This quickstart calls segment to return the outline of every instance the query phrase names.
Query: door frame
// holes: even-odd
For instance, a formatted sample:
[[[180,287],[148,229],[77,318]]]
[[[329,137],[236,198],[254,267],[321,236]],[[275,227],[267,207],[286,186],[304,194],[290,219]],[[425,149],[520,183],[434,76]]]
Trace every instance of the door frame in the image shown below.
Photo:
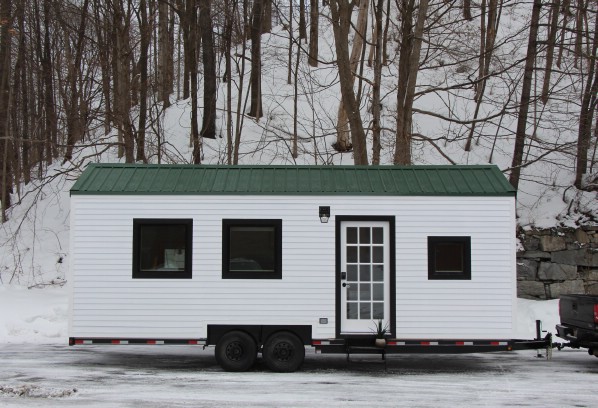
[[[388,245],[389,251],[389,291],[390,295],[388,300],[390,304],[389,329],[388,334],[391,336],[396,336],[396,239],[395,216],[370,216],[348,215],[337,215],[335,218],[335,323],[335,332],[336,338],[351,338],[370,337],[374,334],[367,334],[341,335],[341,255],[341,223],[347,221],[377,221],[388,222],[389,232],[389,240]]]

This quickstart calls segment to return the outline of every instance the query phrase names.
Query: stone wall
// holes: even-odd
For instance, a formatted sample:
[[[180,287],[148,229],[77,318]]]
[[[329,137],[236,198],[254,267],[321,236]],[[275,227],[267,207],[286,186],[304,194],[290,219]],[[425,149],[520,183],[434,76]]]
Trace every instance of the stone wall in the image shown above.
[[[517,253],[517,279],[519,297],[534,299],[554,299],[563,294],[589,294],[598,295],[598,227],[585,227],[578,229],[555,228],[544,230],[534,230],[520,231],[518,237],[523,249]]]

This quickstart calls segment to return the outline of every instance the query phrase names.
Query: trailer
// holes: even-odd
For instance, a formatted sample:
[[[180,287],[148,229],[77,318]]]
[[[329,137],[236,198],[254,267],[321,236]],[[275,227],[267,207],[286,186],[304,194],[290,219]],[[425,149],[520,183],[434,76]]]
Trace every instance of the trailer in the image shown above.
[[[186,344],[215,347],[215,356],[224,370],[247,371],[260,353],[266,366],[275,371],[294,371],[302,365],[306,345],[326,353],[340,353],[475,352],[547,347],[549,337],[514,341],[516,294],[515,191],[496,166],[256,166],[89,164],[71,190],[70,299],[69,344]]]

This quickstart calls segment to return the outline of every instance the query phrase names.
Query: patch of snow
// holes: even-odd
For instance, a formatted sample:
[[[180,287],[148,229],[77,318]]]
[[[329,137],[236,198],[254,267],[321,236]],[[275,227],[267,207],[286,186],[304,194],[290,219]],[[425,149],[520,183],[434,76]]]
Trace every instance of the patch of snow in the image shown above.
[[[0,343],[20,343],[67,344],[68,308],[68,297],[66,287],[49,287],[42,289],[28,289],[21,286],[0,285],[0,339]]]
[[[19,384],[21,385],[11,386],[0,385],[0,396],[31,398],[59,398],[73,396],[77,391],[77,389],[65,389],[45,388],[29,384]]]

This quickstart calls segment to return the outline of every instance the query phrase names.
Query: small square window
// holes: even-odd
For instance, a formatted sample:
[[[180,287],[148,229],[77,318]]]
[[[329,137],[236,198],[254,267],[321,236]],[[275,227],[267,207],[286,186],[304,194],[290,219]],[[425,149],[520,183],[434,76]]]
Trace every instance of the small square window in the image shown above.
[[[471,280],[471,237],[448,237],[428,236],[428,278],[431,280],[441,280],[445,279],[450,280]]]
[[[223,224],[223,271],[222,275],[223,279],[282,279],[282,220],[236,220],[224,219]]]
[[[140,279],[189,279],[193,276],[191,266],[192,260],[192,219],[133,219],[133,278]]]

